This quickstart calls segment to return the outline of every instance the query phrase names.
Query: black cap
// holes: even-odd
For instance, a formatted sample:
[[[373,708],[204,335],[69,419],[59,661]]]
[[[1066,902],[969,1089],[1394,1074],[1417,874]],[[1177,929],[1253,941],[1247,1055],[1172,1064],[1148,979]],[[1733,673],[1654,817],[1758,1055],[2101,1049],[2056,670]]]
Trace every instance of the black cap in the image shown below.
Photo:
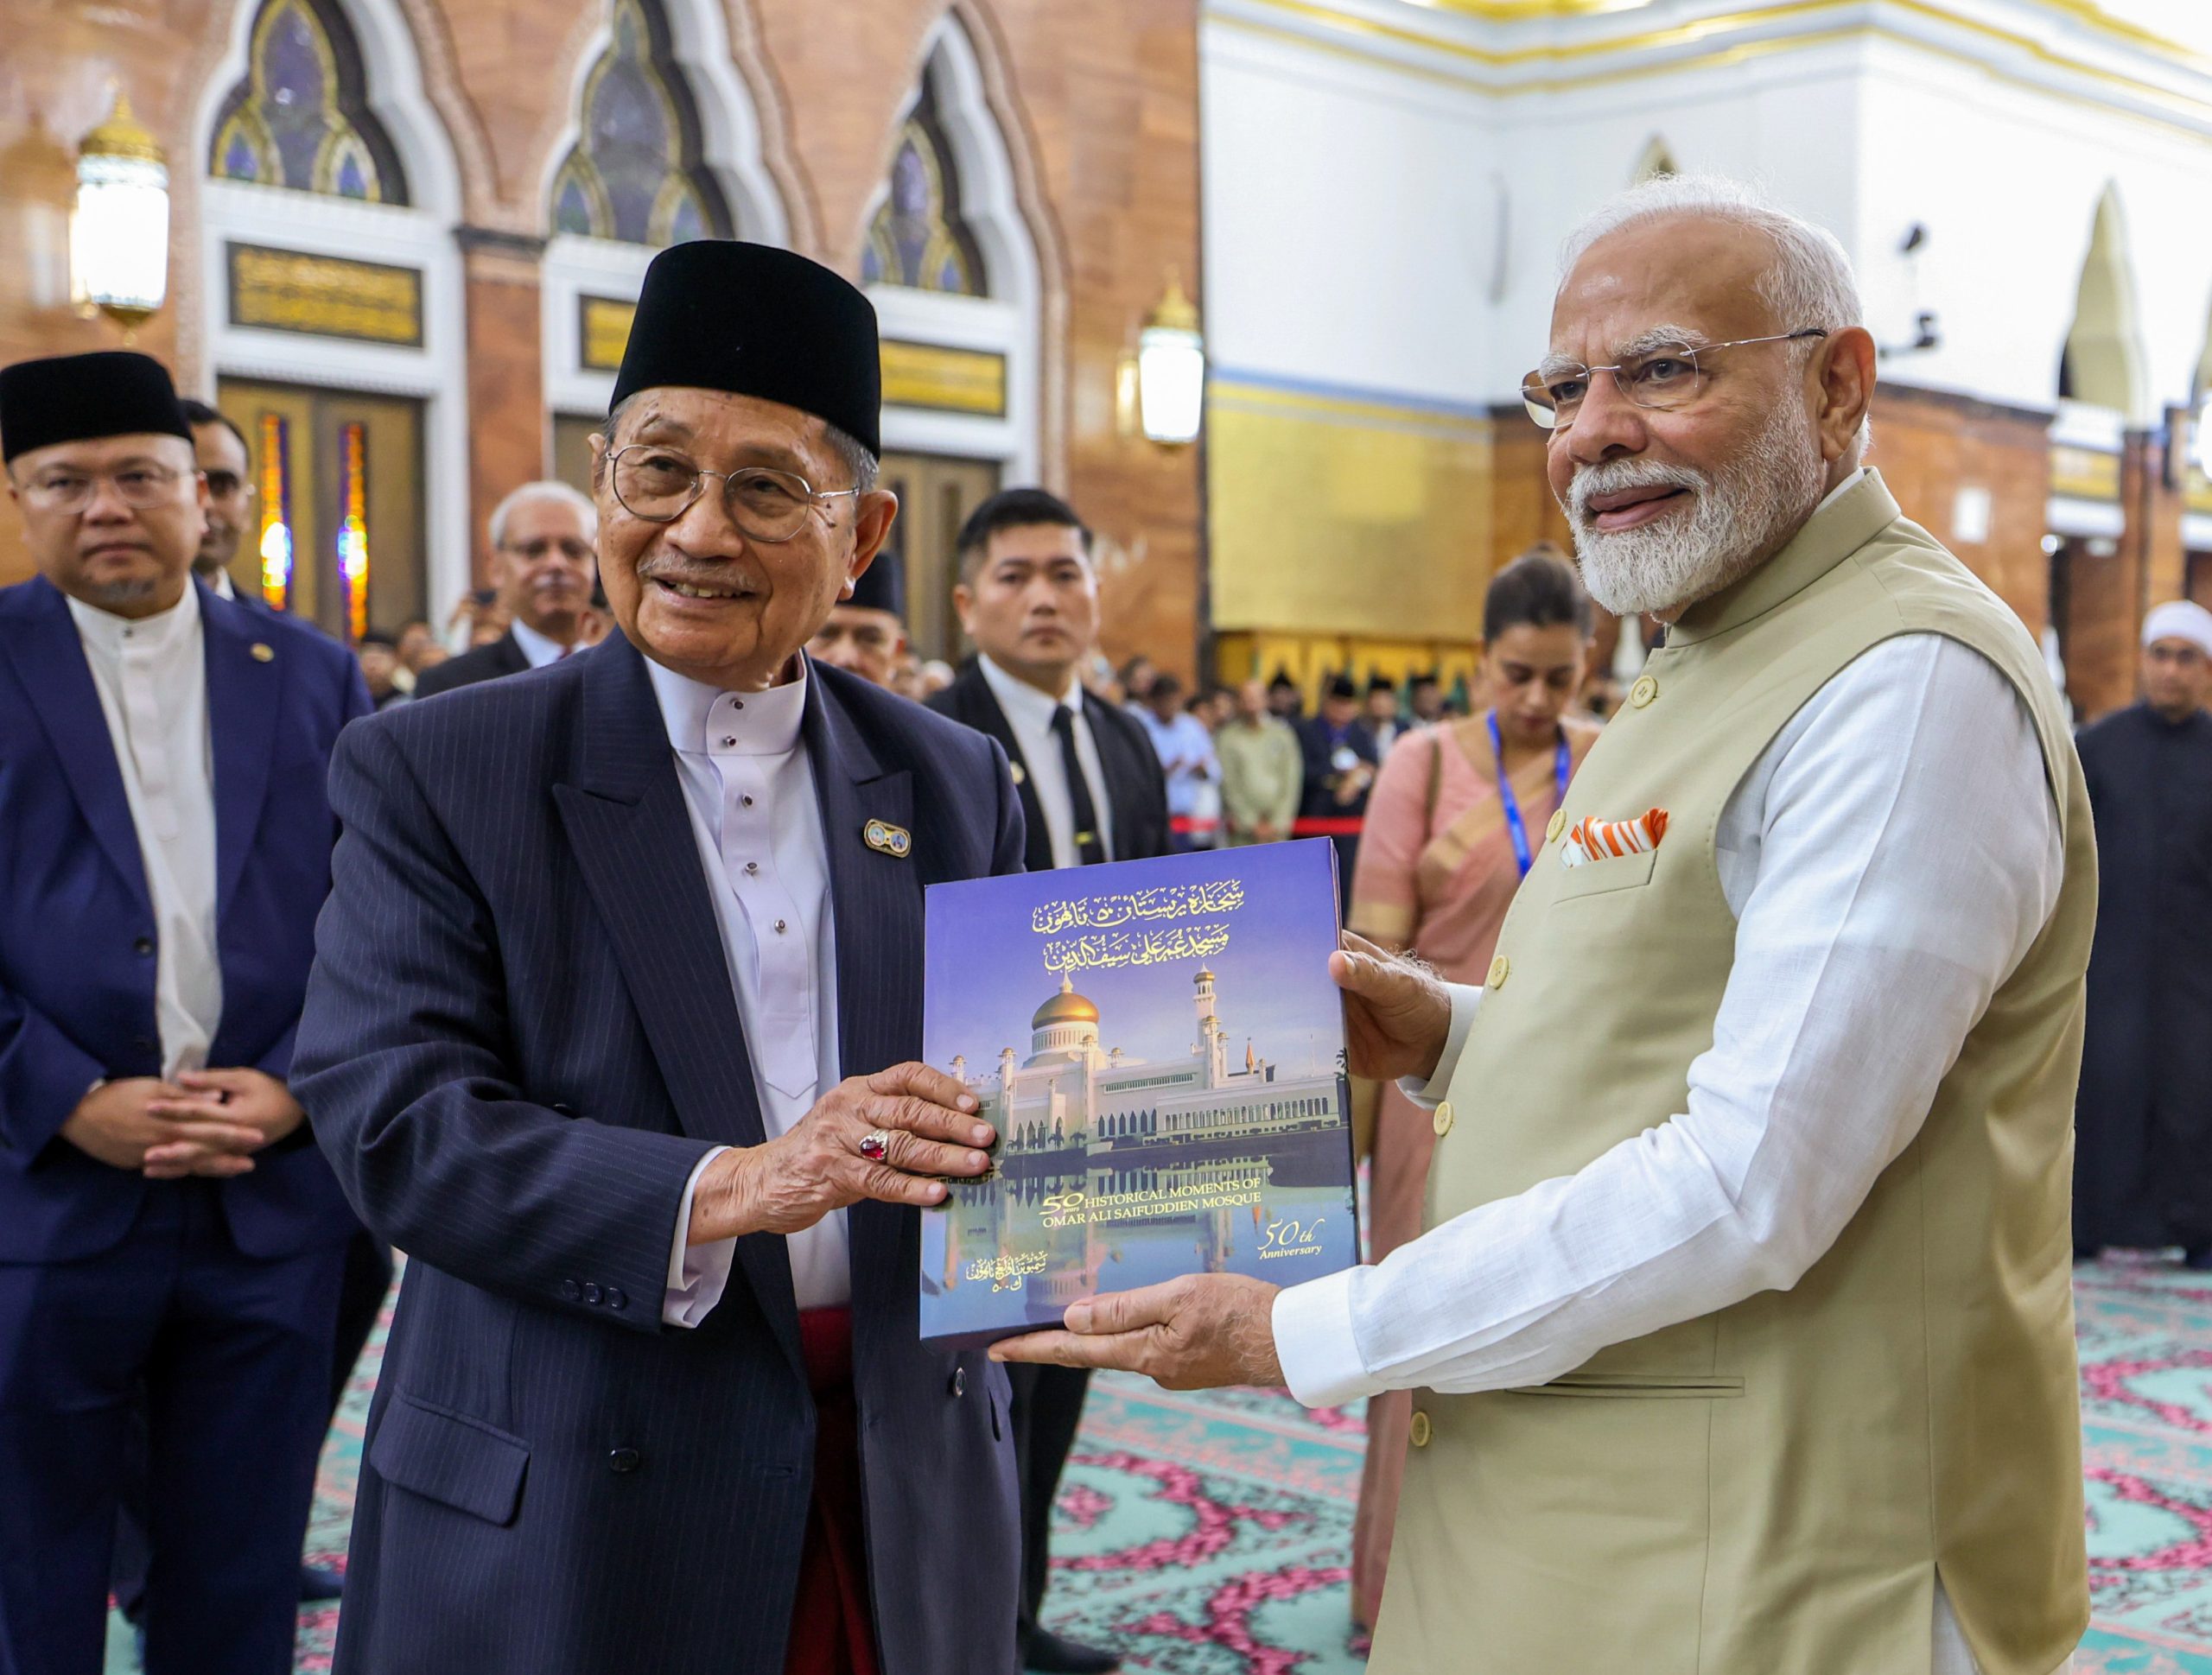
[[[1395,694],[1398,686],[1387,676],[1378,672],[1370,676],[1367,687],[1368,693],[1386,692]]]
[[[868,570],[855,581],[853,597],[842,602],[848,606],[887,612],[904,621],[905,611],[904,566],[900,554],[887,548],[878,552]]]
[[[880,455],[880,365],[875,310],[859,289],[828,268],[788,251],[739,241],[698,240],[664,249],[648,266],[613,397],[613,405],[645,389],[671,385],[721,390],[781,403],[821,417]]]
[[[1298,682],[1294,680],[1287,671],[1279,670],[1270,681],[1269,685],[1271,688],[1279,689],[1286,688],[1298,690]]]
[[[1338,674],[1329,678],[1323,695],[1329,699],[1355,699],[1358,695],[1357,688],[1348,675]]]
[[[168,370],[151,357],[128,351],[109,351],[22,361],[0,369],[0,460],[10,461],[27,452],[66,442],[137,434],[174,435],[189,443],[193,439]]]

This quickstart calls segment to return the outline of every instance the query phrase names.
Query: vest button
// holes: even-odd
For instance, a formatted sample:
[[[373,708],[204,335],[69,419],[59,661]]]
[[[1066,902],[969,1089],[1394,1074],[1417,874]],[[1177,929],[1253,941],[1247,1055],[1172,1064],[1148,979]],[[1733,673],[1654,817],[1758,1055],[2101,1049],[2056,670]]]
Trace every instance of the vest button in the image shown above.
[[[1639,709],[1649,707],[1658,695],[1658,683],[1653,676],[1646,675],[1638,679],[1630,688],[1630,701],[1633,707]]]
[[[1409,1443],[1415,1448],[1426,1448],[1432,1439],[1433,1428],[1430,1418],[1425,1412],[1416,1410],[1411,1416],[1408,1437]]]
[[[1508,979],[1510,970],[1510,962],[1508,957],[1501,954],[1493,960],[1488,972],[1486,987],[1492,989],[1502,987]]]
[[[1567,819],[1562,809],[1554,813],[1547,827],[1547,838],[1548,841],[1557,842],[1567,829]]]
[[[1449,1133],[1454,1121],[1454,1113],[1449,1100],[1439,1103],[1433,1115],[1433,1126],[1435,1135],[1440,1138]]]

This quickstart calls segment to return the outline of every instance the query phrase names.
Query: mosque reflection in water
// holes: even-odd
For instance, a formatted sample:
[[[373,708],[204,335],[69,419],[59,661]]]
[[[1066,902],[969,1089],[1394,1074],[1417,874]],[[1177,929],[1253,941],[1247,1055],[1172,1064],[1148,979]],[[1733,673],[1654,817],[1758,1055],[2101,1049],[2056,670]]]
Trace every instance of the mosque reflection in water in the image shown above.
[[[974,1091],[1002,1139],[990,1177],[956,1185],[950,1202],[924,1217],[922,1330],[927,1336],[978,1334],[1057,1322],[1068,1304],[1099,1291],[1121,1291],[1195,1272],[1236,1271],[1290,1284],[1351,1263],[1357,1249],[1345,1087],[1339,1061],[1295,1071],[1244,1046],[1242,1066],[1232,1069],[1211,969],[1194,974],[1195,1038],[1186,1056],[1162,1063],[1101,1047],[1099,1009],[1066,980],[1033,1015],[1030,1056],[1003,1048],[994,1069],[976,1073],[962,1056],[949,1069]]]

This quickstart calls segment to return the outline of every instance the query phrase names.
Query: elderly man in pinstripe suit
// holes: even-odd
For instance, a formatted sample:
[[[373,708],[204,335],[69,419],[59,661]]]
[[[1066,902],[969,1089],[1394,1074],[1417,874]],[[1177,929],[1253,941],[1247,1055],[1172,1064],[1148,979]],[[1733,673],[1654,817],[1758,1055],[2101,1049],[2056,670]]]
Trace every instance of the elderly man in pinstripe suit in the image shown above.
[[[801,649],[881,547],[897,504],[874,487],[879,395],[874,311],[845,281],[786,251],[704,241],[667,250],[652,263],[595,466],[602,577],[621,632],[584,657],[378,716],[340,742],[332,794],[344,824],[294,1080],[345,1189],[370,1226],[411,1256],[367,1440],[336,1667],[353,1675],[1011,1675],[1017,1545],[1014,1469],[1003,1370],[917,1337],[918,1215],[951,1177],[981,1173],[993,1135],[959,1084],[918,1063],[924,885],[1020,868],[1024,831],[1003,756],[990,741],[805,657]]]

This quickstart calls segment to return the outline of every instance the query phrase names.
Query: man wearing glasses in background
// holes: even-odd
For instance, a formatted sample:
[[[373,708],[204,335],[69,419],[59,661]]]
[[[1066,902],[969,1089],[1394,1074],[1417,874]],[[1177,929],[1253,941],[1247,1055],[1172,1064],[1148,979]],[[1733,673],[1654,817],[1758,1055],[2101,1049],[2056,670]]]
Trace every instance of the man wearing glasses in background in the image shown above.
[[[323,785],[334,739],[369,703],[351,657],[318,632],[235,606],[191,578],[206,500],[188,429],[165,368],[119,352],[25,362],[0,370],[0,450],[37,578],[0,593],[0,1665],[40,1674],[100,1668],[117,1513],[130,1469],[129,1426],[143,1411],[150,1562],[144,1619],[149,1669],[283,1675],[291,1665],[302,1545],[327,1417],[343,1252],[358,1228],[287,1084],[335,828]]]
[[[230,571],[246,528],[256,492],[248,445],[242,431],[216,408],[196,399],[184,398],[179,403],[191,432],[194,456],[207,488],[203,508],[205,525],[192,566],[194,575],[220,597],[254,611],[266,612],[269,608],[254,590],[237,591]]]

